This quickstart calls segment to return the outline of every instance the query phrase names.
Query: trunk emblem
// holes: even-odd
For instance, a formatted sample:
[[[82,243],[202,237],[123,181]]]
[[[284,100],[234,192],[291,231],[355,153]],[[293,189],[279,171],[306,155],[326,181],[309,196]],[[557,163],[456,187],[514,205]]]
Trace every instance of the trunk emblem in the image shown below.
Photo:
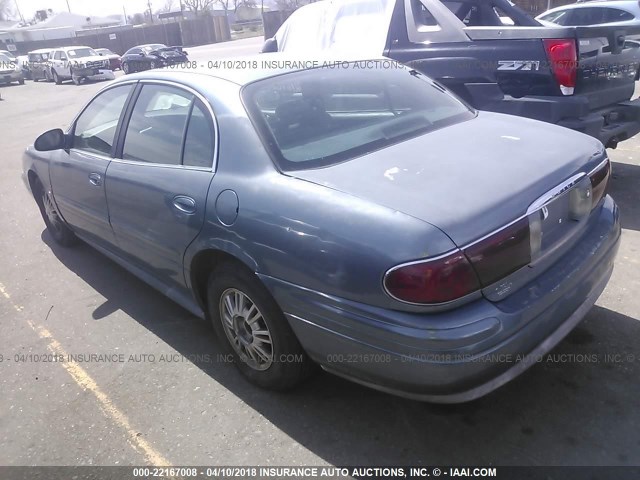
[[[548,208],[545,206],[543,206],[541,210],[542,214],[542,218],[543,222],[547,217],[548,219],[549,213]]]

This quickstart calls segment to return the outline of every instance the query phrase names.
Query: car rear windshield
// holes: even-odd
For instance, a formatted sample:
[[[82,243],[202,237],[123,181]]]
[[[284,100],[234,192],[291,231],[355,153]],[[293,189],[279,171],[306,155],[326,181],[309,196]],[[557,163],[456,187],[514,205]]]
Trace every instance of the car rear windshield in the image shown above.
[[[242,92],[244,104],[266,146],[282,170],[296,170],[323,167],[344,161],[473,117],[475,112],[440,86],[417,72],[395,64],[390,68],[359,68],[357,63],[339,68],[317,68],[272,77],[247,85]]]

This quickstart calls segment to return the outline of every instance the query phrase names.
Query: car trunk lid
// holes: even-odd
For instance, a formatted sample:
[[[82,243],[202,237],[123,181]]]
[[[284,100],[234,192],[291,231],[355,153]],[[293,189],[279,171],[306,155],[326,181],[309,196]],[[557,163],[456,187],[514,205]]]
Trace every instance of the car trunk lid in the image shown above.
[[[604,154],[600,143],[579,133],[552,125],[500,114],[481,112],[477,118],[448,127],[330,167],[289,172],[290,175],[362,198],[423,220],[440,228],[460,247],[469,245],[526,214],[531,204],[551,189],[580,172],[585,173],[602,159]]]

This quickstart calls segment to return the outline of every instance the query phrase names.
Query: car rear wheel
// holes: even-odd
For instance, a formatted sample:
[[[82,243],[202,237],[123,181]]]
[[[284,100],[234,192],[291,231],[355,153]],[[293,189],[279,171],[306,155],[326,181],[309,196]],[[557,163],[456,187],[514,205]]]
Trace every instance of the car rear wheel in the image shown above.
[[[215,330],[225,350],[232,355],[239,370],[250,382],[264,388],[275,390],[286,390],[295,386],[305,379],[313,369],[313,365],[295,336],[282,312],[270,294],[253,273],[232,263],[228,263],[215,270],[210,277],[208,285],[208,302],[209,312]]]
[[[18,81],[19,85],[23,85],[25,84],[25,80],[23,79],[21,79]]]
[[[58,244],[65,247],[69,247],[78,243],[78,239],[73,232],[65,223],[59,214],[55,203],[50,193],[45,190],[39,180],[35,180],[33,193],[45,224],[48,232]]]
[[[62,82],[58,74],[54,69],[52,72],[53,81],[54,81],[56,85],[60,85]]]
[[[72,80],[75,85],[77,86],[81,84],[81,82],[82,78],[80,77],[72,76]]]

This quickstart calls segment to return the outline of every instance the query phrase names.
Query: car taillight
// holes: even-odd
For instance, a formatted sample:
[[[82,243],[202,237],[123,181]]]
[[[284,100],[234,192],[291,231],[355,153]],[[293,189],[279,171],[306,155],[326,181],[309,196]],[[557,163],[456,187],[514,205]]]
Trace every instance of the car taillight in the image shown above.
[[[532,246],[530,238],[529,217],[524,217],[499,231],[476,242],[462,251],[458,250],[445,256],[401,265],[390,270],[385,277],[384,286],[391,296],[401,301],[419,304],[435,304],[449,302],[465,296],[493,283],[530,263]]]
[[[592,190],[592,209],[596,207],[600,201],[606,194],[611,173],[611,167],[610,160],[607,159],[589,174]]]
[[[577,50],[575,40],[571,39],[544,39],[543,41],[551,69],[560,87],[561,92],[565,95],[570,95],[574,93],[574,89],[576,85],[576,76],[578,59],[577,58]]]
[[[479,289],[480,285],[476,274],[464,254],[459,250],[445,256],[411,263],[396,267],[387,272],[384,281],[384,285],[388,293],[393,297],[401,301],[419,304],[435,304],[447,302],[460,298]]]
[[[483,239],[464,249],[464,252],[469,259],[479,278],[482,285],[487,286],[530,263],[531,259],[531,250],[529,217],[525,217],[484,239]]]

